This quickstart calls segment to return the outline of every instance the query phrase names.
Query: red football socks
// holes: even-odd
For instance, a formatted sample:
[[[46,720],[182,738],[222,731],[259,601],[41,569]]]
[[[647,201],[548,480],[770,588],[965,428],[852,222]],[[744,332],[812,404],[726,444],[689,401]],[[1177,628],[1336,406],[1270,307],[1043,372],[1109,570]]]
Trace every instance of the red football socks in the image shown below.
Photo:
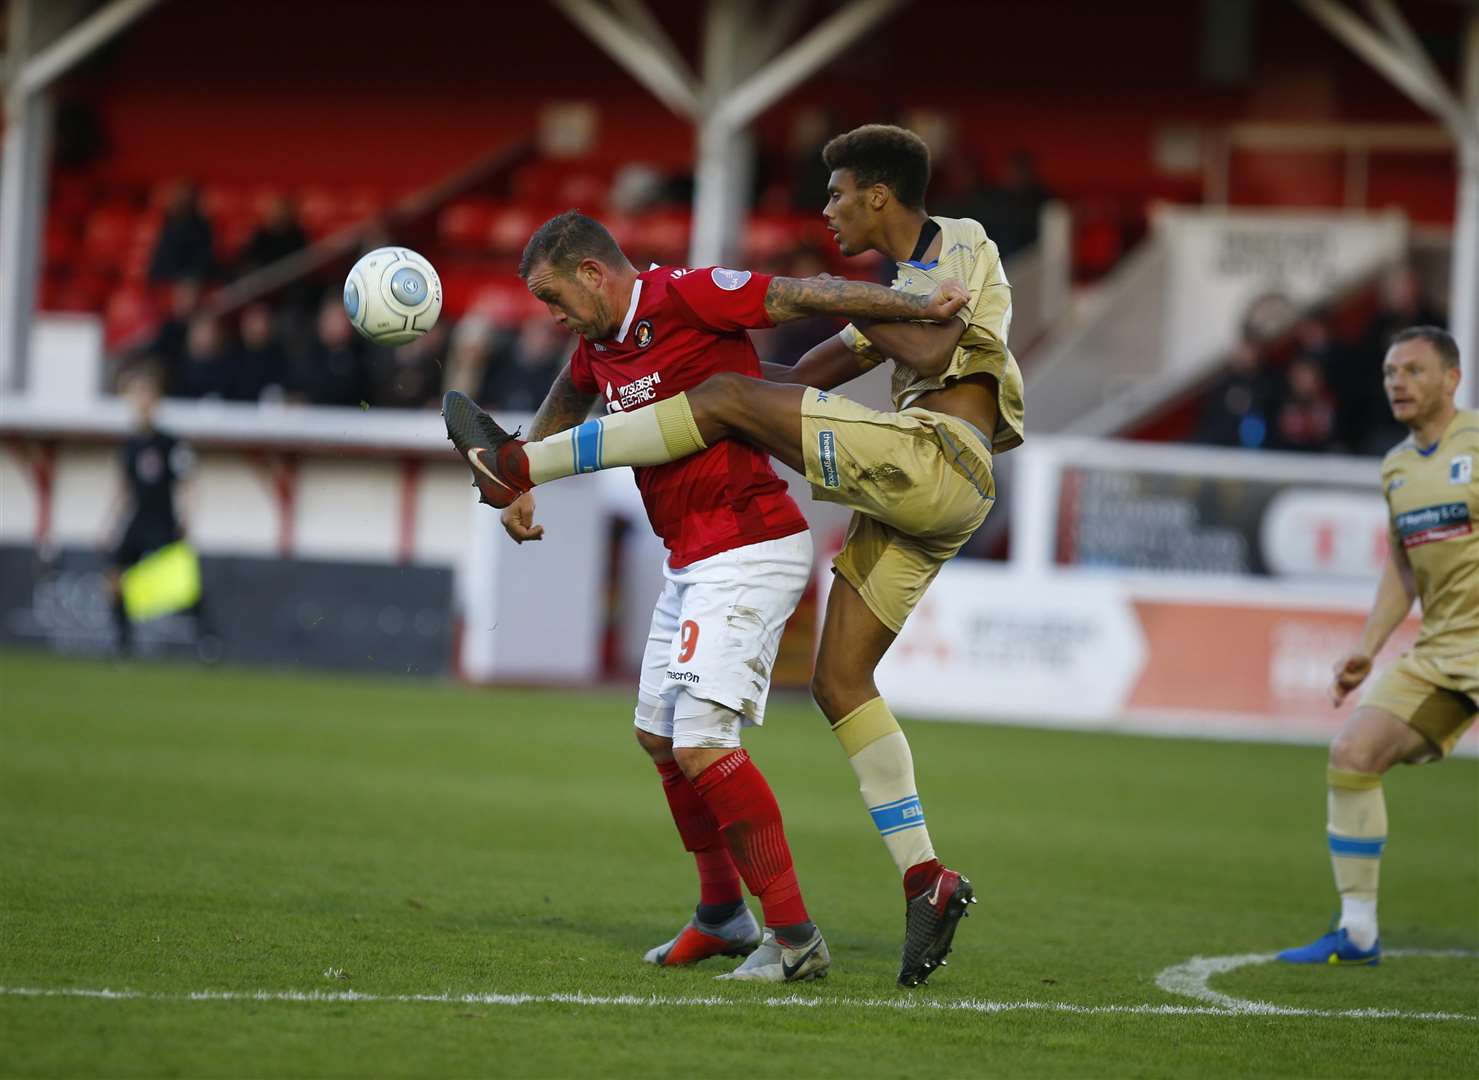
[[[903,884],[906,900],[911,900],[927,891],[943,869],[943,865],[936,859],[931,859],[908,868],[904,875]]]
[[[799,887],[778,804],[768,783],[742,748],[713,763],[691,783],[718,824],[718,830],[727,843],[735,866],[752,894],[761,901],[765,925],[775,928],[809,922]]]
[[[719,906],[736,904],[742,900],[741,879],[727,846],[721,837],[717,823],[692,783],[684,775],[675,760],[656,763],[671,813],[684,847],[695,856],[700,884],[700,904]]]

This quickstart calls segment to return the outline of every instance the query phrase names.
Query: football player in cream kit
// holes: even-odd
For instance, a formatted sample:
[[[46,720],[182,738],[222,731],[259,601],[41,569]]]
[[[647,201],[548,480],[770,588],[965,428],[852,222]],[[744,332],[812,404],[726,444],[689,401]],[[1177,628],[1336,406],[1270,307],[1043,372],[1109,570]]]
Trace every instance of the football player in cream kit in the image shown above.
[[[1381,954],[1376,912],[1380,857],[1388,834],[1381,776],[1395,764],[1432,762],[1448,755],[1479,712],[1479,512],[1479,411],[1458,409],[1454,401],[1461,374],[1458,346],[1448,333],[1435,327],[1415,327],[1395,334],[1383,364],[1384,387],[1395,417],[1409,427],[1411,435],[1384,457],[1380,476],[1391,519],[1390,553],[1358,648],[1338,663],[1330,695],[1337,706],[1367,679],[1374,657],[1410,611],[1414,597],[1421,601],[1422,628],[1414,647],[1378,676],[1331,745],[1328,772],[1328,842],[1342,908],[1336,928],[1311,944],[1279,953],[1279,960],[1300,964],[1375,965]]]

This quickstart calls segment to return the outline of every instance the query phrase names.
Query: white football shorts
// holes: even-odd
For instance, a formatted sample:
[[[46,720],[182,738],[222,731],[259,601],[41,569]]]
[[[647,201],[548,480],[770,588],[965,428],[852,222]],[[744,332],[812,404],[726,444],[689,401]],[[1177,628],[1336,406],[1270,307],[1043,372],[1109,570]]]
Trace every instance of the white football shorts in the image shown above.
[[[680,715],[675,723],[674,706],[679,694],[718,704],[739,715],[744,726],[761,725],[781,635],[813,572],[813,547],[810,533],[805,530],[789,536],[749,545],[717,554],[677,570],[664,566],[665,585],[655,607],[641,672],[635,725],[646,732],[670,739],[679,747],[738,745],[738,732],[716,728],[733,726],[710,720],[693,725]]]

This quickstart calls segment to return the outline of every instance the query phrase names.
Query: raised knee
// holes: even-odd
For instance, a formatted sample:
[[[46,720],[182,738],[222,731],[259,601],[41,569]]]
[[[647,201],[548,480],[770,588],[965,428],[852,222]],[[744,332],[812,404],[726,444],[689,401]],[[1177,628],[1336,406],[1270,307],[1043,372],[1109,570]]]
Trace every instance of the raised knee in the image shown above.
[[[1342,732],[1331,743],[1329,754],[1329,763],[1331,767],[1342,771],[1372,774],[1379,774],[1385,771],[1386,765],[1379,747],[1367,740],[1356,739]]]

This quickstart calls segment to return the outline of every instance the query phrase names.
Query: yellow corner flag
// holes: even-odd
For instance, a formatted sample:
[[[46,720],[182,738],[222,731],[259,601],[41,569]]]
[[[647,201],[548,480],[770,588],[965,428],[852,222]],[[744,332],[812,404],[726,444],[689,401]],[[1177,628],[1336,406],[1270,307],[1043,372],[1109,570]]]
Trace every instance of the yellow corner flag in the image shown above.
[[[200,599],[201,587],[198,559],[193,549],[184,541],[176,541],[148,555],[122,574],[121,587],[125,610],[131,621],[142,622],[189,608]]]

